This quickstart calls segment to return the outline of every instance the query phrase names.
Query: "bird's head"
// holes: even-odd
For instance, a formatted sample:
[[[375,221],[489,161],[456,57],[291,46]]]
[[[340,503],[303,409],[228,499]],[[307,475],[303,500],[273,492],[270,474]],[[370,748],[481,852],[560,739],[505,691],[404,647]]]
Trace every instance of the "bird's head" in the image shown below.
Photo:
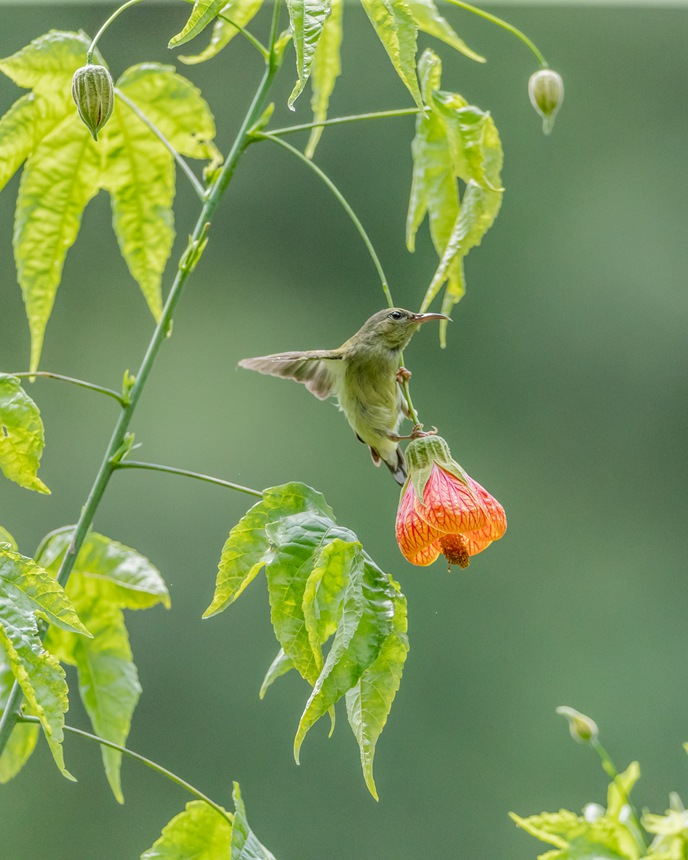
[[[446,315],[438,313],[416,313],[400,308],[388,308],[378,312],[370,317],[354,337],[364,342],[378,345],[382,345],[391,350],[403,350],[421,324],[432,320],[451,319]]]

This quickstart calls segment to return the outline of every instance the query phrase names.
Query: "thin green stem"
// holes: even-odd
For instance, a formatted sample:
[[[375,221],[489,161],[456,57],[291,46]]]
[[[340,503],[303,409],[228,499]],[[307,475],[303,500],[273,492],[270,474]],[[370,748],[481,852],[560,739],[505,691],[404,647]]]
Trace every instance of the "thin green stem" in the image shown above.
[[[200,200],[204,200],[206,192],[205,188],[195,175],[185,160],[160,130],[120,89],[116,87],[115,93],[139,118],[158,138],[169,151],[193,186],[196,193]]]
[[[36,377],[54,379],[67,382],[81,388],[94,391],[110,397],[118,401],[121,406],[125,406],[125,400],[120,393],[108,388],[99,385],[75,378],[56,373],[43,371],[26,371],[28,372],[10,373],[9,375],[19,378],[28,378],[32,379]]]
[[[407,108],[394,110],[376,112],[340,117],[314,122],[275,129],[270,129],[269,134],[273,136],[285,135],[304,130],[308,130],[319,127],[339,125],[349,123],[376,119],[397,117],[415,115],[420,112],[419,108]]]
[[[87,64],[91,64],[93,60],[93,55],[97,44],[100,38],[114,20],[128,8],[142,1],[143,0],[128,0],[109,17],[101,27],[92,41],[87,52]]]
[[[161,347],[170,332],[173,315],[192,267],[185,265],[186,249],[182,256],[159,321],[147,348],[129,395],[129,399],[122,409],[85,504],[78,519],[71,542],[58,571],[57,580],[62,587],[66,586],[77,556],[116,466],[116,454],[121,450],[136,408]],[[229,154],[216,179],[210,187],[191,237],[191,243],[201,243],[219,203],[233,176],[239,159],[253,139],[251,131],[260,118],[272,83],[281,63],[281,53],[275,49],[281,0],[275,0],[270,41],[270,56],[260,83],[235,139]],[[0,722],[0,755],[4,749],[17,719],[22,699],[21,686],[15,681],[10,692]]]
[[[381,263],[372,243],[365,229],[350,205],[337,187],[327,175],[310,159],[299,150],[280,138],[274,137],[272,133],[261,132],[255,134],[255,138],[271,140],[292,153],[316,173],[332,192],[344,209],[359,233],[367,249],[379,276],[382,288],[389,306],[393,308],[394,304],[391,294]]]
[[[209,483],[229,488],[239,492],[262,498],[262,492],[257,490],[222,479],[204,474],[178,468],[152,463],[138,461],[126,460],[117,463],[115,469],[132,469],[147,470],[179,475],[192,478]]]
[[[194,786],[176,774],[144,756],[118,744],[96,735],[68,725],[64,725],[65,731],[79,736],[120,752],[128,757],[140,762],[157,773],[165,777],[211,807],[231,825],[233,821],[233,816]],[[25,723],[35,723],[40,725],[40,721],[37,717],[28,715],[21,715],[18,721]]]
[[[613,761],[606,750],[602,745],[597,737],[593,735],[589,742],[591,746],[595,751],[600,759],[604,771],[614,781],[626,804],[630,812],[630,816],[637,831],[637,835],[644,849],[648,849],[648,843],[636,809],[630,800],[619,777],[619,773]]]
[[[270,52],[258,39],[245,28],[234,21],[222,13],[218,13],[216,17],[232,25],[258,50],[265,61],[269,59]],[[196,0],[184,0],[192,6]]]
[[[448,2],[487,20],[501,27],[514,35],[527,46],[536,57],[539,63],[542,68],[547,68],[548,65],[543,55],[531,39],[530,39],[520,30],[506,21],[492,14],[461,0],[448,0]]]

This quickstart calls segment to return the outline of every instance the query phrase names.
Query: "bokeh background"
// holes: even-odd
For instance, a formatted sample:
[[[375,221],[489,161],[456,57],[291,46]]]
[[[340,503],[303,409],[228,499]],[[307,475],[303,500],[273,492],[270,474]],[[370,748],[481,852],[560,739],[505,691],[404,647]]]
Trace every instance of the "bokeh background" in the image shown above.
[[[463,465],[504,503],[509,517],[509,533],[465,570],[415,569],[402,560],[392,536],[398,493],[386,471],[376,471],[338,412],[296,385],[235,370],[240,357],[287,349],[336,346],[385,303],[372,266],[356,233],[331,195],[304,166],[267,142],[251,149],[241,163],[133,424],[143,457],[261,487],[298,479],[318,487],[379,563],[400,581],[409,601],[411,650],[399,692],[375,759],[380,804],[367,794],[344,712],[330,741],[324,723],[310,733],[297,768],[290,747],[308,687],[290,673],[259,702],[259,683],[276,650],[264,582],[259,578],[229,612],[206,622],[199,619],[211,598],[219,549],[251,499],[179,477],[129,472],[115,477],[98,514],[96,529],[149,555],[169,581],[173,609],[129,614],[130,635],[144,690],[128,743],[228,804],[232,778],[241,782],[252,828],[280,860],[374,860],[451,857],[526,860],[545,850],[506,817],[604,801],[605,779],[591,752],[572,743],[555,706],[571,704],[598,719],[603,741],[621,767],[637,756],[644,772],[636,796],[639,806],[663,812],[670,789],[688,796],[688,762],[680,744],[688,738],[687,323],[686,161],[688,13],[684,8],[495,7],[532,36],[566,80],[566,101],[551,138],[544,138],[526,95],[534,58],[510,35],[455,9],[447,13],[461,35],[490,61],[482,67],[442,49],[445,85],[492,112],[504,141],[506,198],[496,225],[467,261],[468,294],[456,310],[446,351],[426,327],[407,350],[414,398],[425,423],[438,425]],[[14,860],[138,857],[189,797],[135,763],[124,761],[124,808],[109,793],[95,745],[68,736],[65,755],[77,784],[61,779],[42,744],[18,779],[0,789],[0,855]],[[151,320],[117,250],[104,193],[89,205],[77,244],[69,254],[41,366],[118,387],[125,368],[135,371],[152,330]],[[403,248],[413,119],[405,118],[328,129],[316,156],[355,207],[380,253],[398,305],[417,306],[437,262],[425,233],[415,256]],[[0,482],[0,520],[30,555],[43,533],[77,518],[115,420],[115,405],[60,383],[39,381],[30,390],[43,412],[48,441],[41,474],[54,493],[44,498]],[[331,116],[407,106],[408,99],[360,7],[349,5],[345,15],[344,72],[332,101]],[[239,37],[212,65],[186,69],[216,110],[219,145],[226,151],[260,73],[260,61]],[[114,73],[142,60],[171,61],[166,40],[184,24],[188,6],[136,6],[100,43]],[[10,251],[16,178],[0,197],[0,368],[18,371],[28,363],[28,333]],[[0,54],[8,55],[50,28],[97,30],[110,7],[23,4],[0,7]],[[292,116],[284,106],[294,78],[290,56],[276,92],[277,125],[310,120],[306,94]],[[177,206],[178,252],[196,219],[197,202],[181,178]],[[3,77],[0,98],[4,111],[20,92]],[[68,720],[87,726],[75,691]]]

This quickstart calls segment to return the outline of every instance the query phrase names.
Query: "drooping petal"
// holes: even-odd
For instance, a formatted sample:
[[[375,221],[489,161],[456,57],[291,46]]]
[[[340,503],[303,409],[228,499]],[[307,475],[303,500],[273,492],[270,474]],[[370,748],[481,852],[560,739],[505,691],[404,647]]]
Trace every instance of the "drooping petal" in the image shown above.
[[[502,537],[506,530],[507,524],[504,509],[498,501],[473,479],[469,478],[470,482],[475,493],[481,500],[489,516],[484,528],[464,533],[469,554],[474,555],[482,551],[493,541]]]
[[[419,566],[427,566],[436,560],[440,553],[438,537],[443,533],[427,524],[413,509],[418,499],[411,483],[409,481],[402,493],[396,519],[396,536],[401,552],[408,561]]]
[[[483,529],[488,522],[489,514],[482,497],[473,487],[480,487],[474,482],[467,484],[435,463],[424,489],[422,504],[415,496],[414,509],[416,514],[429,526],[442,533],[451,534],[460,534]]]

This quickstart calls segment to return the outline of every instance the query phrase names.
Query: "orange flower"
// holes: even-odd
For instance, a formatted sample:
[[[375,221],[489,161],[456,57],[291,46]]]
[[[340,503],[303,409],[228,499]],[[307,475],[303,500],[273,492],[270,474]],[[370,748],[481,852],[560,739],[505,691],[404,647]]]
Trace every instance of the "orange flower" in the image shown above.
[[[457,564],[463,568],[468,566],[470,557],[482,551],[493,541],[501,538],[506,529],[506,518],[502,506],[452,459],[447,443],[439,436],[416,439],[410,443],[406,452],[409,476],[402,490],[396,522],[396,538],[402,553],[411,563],[422,566],[429,565],[443,553],[449,564]]]

